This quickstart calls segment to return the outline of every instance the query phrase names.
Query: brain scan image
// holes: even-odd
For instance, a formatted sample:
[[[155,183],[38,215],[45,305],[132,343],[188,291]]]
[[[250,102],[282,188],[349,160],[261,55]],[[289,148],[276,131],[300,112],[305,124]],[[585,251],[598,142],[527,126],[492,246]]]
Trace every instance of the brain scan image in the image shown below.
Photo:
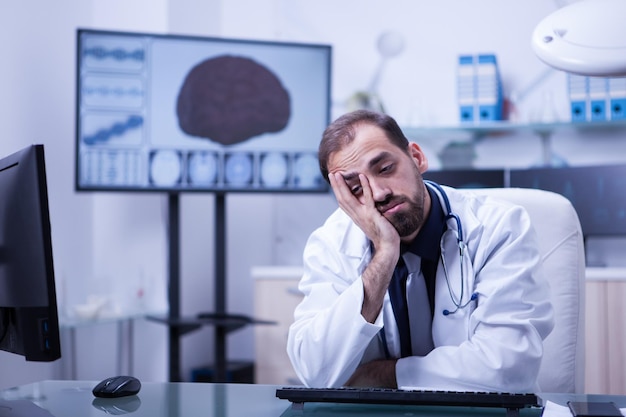
[[[295,162],[295,183],[298,188],[313,188],[323,181],[324,181],[320,173],[318,160],[316,155],[309,153],[305,153],[296,157]]]
[[[228,184],[235,186],[244,186],[250,183],[253,177],[253,166],[252,155],[245,153],[233,153],[226,156],[225,161],[225,179]]]
[[[162,187],[172,186],[178,184],[180,180],[183,166],[181,160],[181,156],[179,152],[172,150],[159,150],[152,153],[150,161],[150,180],[154,185]]]
[[[189,182],[194,186],[198,186],[214,184],[217,180],[218,166],[219,161],[216,154],[211,152],[191,152],[188,158],[188,170]]]
[[[289,171],[288,163],[286,155],[277,152],[275,153],[267,153],[261,157],[260,176],[263,185],[270,187],[282,187],[287,183]]]
[[[291,115],[291,102],[289,93],[275,74],[266,67],[249,58],[229,55],[223,55],[204,60],[192,68],[186,76],[177,98],[176,111],[180,128],[188,135],[207,139],[223,145],[231,145],[243,142],[251,138],[262,134],[279,132],[287,126]]]

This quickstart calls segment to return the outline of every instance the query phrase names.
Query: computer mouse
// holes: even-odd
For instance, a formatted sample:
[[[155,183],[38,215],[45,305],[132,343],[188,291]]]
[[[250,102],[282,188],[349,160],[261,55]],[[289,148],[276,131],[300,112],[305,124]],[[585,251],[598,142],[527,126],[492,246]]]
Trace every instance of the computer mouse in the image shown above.
[[[141,383],[137,378],[130,376],[115,376],[113,377],[107,378],[98,383],[92,390],[94,396],[102,398],[116,398],[135,395],[141,390]]]

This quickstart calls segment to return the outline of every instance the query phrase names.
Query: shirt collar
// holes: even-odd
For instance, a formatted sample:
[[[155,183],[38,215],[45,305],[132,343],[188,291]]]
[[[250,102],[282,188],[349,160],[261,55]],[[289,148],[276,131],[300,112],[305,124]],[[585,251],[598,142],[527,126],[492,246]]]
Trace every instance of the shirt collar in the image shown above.
[[[407,245],[402,245],[401,252],[408,251],[428,260],[435,261],[439,260],[440,246],[440,242],[446,227],[445,215],[444,215],[440,201],[435,191],[426,186],[431,200],[431,207],[430,212],[423,226],[419,233],[411,243]]]

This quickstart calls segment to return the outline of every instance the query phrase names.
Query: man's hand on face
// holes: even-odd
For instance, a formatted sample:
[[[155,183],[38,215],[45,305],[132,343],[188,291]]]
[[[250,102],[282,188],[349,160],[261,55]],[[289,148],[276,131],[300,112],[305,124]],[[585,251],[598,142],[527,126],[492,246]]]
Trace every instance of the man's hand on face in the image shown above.
[[[340,173],[330,173],[329,179],[339,205],[366,235],[372,242],[375,249],[372,259],[362,275],[364,298],[361,313],[364,319],[373,324],[381,311],[385,295],[400,253],[400,237],[394,226],[380,213],[376,207],[371,188],[367,179],[363,174],[359,175],[360,189],[356,196],[352,191]]]
[[[396,261],[399,254],[400,236],[395,228],[379,211],[376,207],[371,188],[365,175],[359,173],[360,189],[359,194],[355,195],[348,185],[343,177],[340,173],[329,173],[329,180],[339,205],[366,235],[372,242],[377,251],[384,250],[391,250],[396,253]]]

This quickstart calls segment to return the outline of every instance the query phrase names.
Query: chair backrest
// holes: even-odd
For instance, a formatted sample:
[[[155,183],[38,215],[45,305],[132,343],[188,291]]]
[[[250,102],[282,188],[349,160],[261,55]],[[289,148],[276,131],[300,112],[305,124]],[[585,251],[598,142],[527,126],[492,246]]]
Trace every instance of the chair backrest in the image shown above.
[[[580,223],[576,212],[569,200],[559,194],[541,190],[517,188],[488,188],[470,190],[478,194],[512,202],[525,207],[538,234],[545,276],[549,281],[552,301],[555,313],[555,327],[544,343],[544,355],[538,378],[539,387],[542,392],[569,393],[582,393],[584,389],[584,362],[585,272],[584,245]]]

